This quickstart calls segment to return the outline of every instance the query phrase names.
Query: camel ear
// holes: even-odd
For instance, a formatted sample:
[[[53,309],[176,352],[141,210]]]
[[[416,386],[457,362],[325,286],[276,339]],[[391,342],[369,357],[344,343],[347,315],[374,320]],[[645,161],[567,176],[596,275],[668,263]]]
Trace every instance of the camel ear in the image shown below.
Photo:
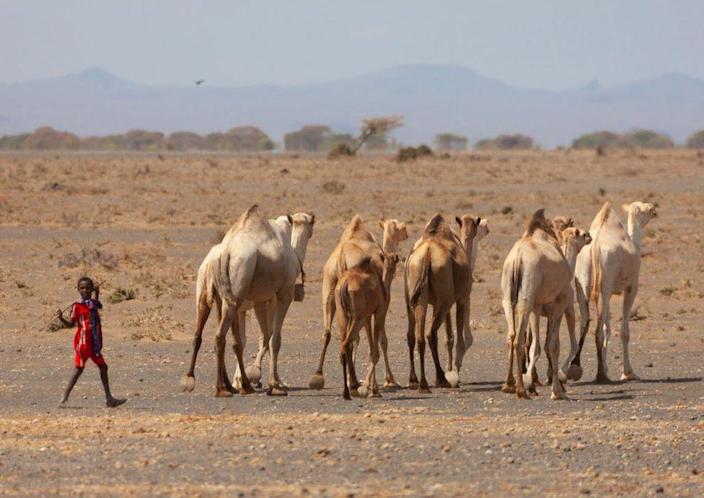
[[[385,229],[385,220],[384,218],[380,218],[378,224],[379,222],[379,226],[382,230]]]
[[[293,219],[291,215],[289,214],[286,215],[286,216],[290,224],[293,225]]]
[[[479,226],[482,220],[481,217],[477,217],[476,221],[476,225]]]
[[[311,219],[310,223],[311,225],[311,226],[315,224],[316,218],[315,220],[315,215],[314,213],[310,213]]]
[[[568,218],[567,225],[569,227],[574,227],[574,220],[572,218]]]
[[[406,228],[406,224],[404,223],[400,223],[399,228],[400,233],[404,240],[408,238],[407,230]]]
[[[462,221],[460,217],[459,216],[455,216],[457,217],[455,218],[457,223],[461,228],[462,226]]]

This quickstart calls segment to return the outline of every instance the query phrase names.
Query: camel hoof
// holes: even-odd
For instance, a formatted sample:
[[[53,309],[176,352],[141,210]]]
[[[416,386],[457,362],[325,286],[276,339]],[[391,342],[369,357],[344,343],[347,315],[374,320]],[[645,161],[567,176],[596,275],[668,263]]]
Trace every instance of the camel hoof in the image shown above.
[[[612,384],[613,382],[608,377],[608,376],[601,374],[599,374],[595,379],[595,383],[598,384]]]
[[[532,379],[532,384],[536,386],[543,386],[543,384],[539,379],[537,376],[536,377]],[[552,377],[548,377],[548,379],[550,378]]]
[[[237,392],[241,395],[251,394],[255,393],[255,390],[250,383],[249,385],[244,385],[237,390]]]
[[[426,386],[427,387],[420,387],[418,388],[418,392],[422,394],[431,394],[431,390]]]
[[[636,381],[640,380],[640,377],[633,372],[627,373],[623,372],[620,378],[620,380],[624,382],[631,381]]]
[[[215,397],[219,397],[223,398],[228,397],[232,397],[233,393],[226,389],[218,389],[217,391],[216,389]]]
[[[370,396],[372,398],[380,398],[383,396],[377,391],[372,391],[372,392]]]
[[[180,380],[180,384],[182,392],[191,392],[194,390],[195,384],[195,378],[192,376],[184,375]]]
[[[349,393],[347,392],[343,392],[343,398],[346,400],[351,400],[351,397]]]
[[[529,386],[533,384],[533,379],[531,374],[527,373],[523,373],[522,376],[524,385]]]
[[[552,393],[551,394],[551,399],[554,400],[568,400],[569,398],[565,392],[560,392],[556,393],[554,392]]]
[[[516,395],[518,399],[522,399],[529,400],[531,399],[530,395],[524,390],[516,390]]]
[[[561,369],[558,372],[558,377],[559,381],[563,383],[567,381],[568,378],[566,373]]]
[[[369,397],[370,391],[366,385],[362,385],[357,391],[360,397],[365,398]]]
[[[447,388],[451,387],[450,383],[445,379],[444,374],[443,377],[436,378],[434,383],[435,387],[442,388]]]
[[[501,388],[501,391],[505,393],[515,393],[516,391],[515,385],[504,383]]]
[[[401,386],[394,380],[386,380],[383,386],[383,388],[387,389],[392,390],[400,389]]]
[[[246,375],[249,380],[254,383],[258,383],[260,381],[261,377],[261,369],[254,365],[248,366],[245,370]]]
[[[278,387],[276,387],[272,386],[268,388],[267,393],[268,396],[287,396],[288,394],[286,391]]]
[[[531,384],[526,388],[526,392],[527,392],[532,395],[538,396],[539,395],[536,388],[535,384]]]
[[[445,372],[445,378],[450,385],[450,386],[454,388],[459,387],[459,376],[458,372],[454,370],[450,370],[450,371]]]
[[[566,373],[568,379],[573,381],[577,381],[581,379],[583,374],[583,370],[581,366],[575,364],[571,364],[568,369]]]
[[[359,389],[361,388],[350,388],[349,391],[351,396],[354,397],[360,397],[360,394]]]
[[[319,390],[323,389],[325,383],[324,378],[322,374],[317,374],[317,373],[312,376],[311,377],[309,381],[309,388],[312,389]]]
[[[409,380],[408,387],[408,389],[417,389],[419,388],[419,384],[417,380]]]

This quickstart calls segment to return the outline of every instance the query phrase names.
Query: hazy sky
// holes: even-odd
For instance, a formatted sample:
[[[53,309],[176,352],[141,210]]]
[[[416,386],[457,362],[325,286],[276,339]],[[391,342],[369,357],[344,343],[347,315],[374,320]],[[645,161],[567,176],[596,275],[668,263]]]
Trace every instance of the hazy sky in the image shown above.
[[[287,84],[333,80],[401,64],[436,63],[461,65],[518,86],[556,89],[579,86],[595,78],[607,86],[678,70],[704,80],[704,0],[596,0],[436,1],[394,0],[314,1],[296,0],[268,1],[188,1],[172,0],[134,1],[0,0],[0,81],[7,82],[78,72],[89,66],[99,66],[130,80],[144,83],[188,85],[196,78],[205,78],[208,85],[235,86],[258,83]]]

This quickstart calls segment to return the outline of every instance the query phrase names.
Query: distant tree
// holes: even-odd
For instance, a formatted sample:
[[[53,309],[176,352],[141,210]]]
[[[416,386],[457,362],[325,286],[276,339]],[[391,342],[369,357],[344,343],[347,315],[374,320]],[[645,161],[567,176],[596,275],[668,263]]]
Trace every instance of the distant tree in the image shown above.
[[[355,146],[355,138],[351,134],[345,133],[331,133],[325,137],[323,142],[321,146],[322,150],[326,150],[331,151],[335,149],[343,150],[337,146],[345,145],[350,149]]]
[[[652,130],[639,129],[623,134],[622,142],[624,146],[628,147],[648,149],[657,149],[674,147],[674,143],[670,137],[664,134],[660,134]]]
[[[436,135],[435,141],[436,149],[444,151],[453,151],[466,150],[468,143],[467,137],[450,133],[441,133]]]
[[[596,149],[600,148],[603,150],[608,148],[612,148],[620,146],[623,137],[620,134],[609,131],[599,131],[591,133],[584,134],[572,141],[572,148],[577,149]]]
[[[229,150],[239,151],[244,152],[251,151],[272,150],[275,145],[267,135],[257,127],[251,126],[242,126],[240,127],[234,127],[224,134],[229,146]]]
[[[289,133],[284,136],[284,145],[286,151],[301,151],[314,152],[321,151],[322,147],[326,140],[332,133],[331,129],[327,126],[323,125],[306,125],[297,131]]]
[[[92,136],[80,138],[80,149],[87,150],[102,150],[106,151],[125,150],[125,135],[115,134],[116,135],[98,136]]]
[[[166,149],[179,151],[198,150],[205,148],[206,141],[204,137],[195,133],[186,131],[182,131],[178,132],[175,132],[169,135],[166,141]]]
[[[475,144],[475,148],[482,150],[517,150],[532,149],[534,145],[532,138],[521,134],[502,134],[495,138],[491,139],[482,139]]]
[[[690,148],[704,149],[704,130],[700,130],[695,132],[688,137],[686,144],[687,147]]]
[[[164,138],[164,134],[160,132],[141,130],[129,130],[125,135],[125,147],[127,150],[138,151],[154,151],[163,150],[165,145]]]
[[[384,151],[388,149],[390,145],[386,132],[380,134],[372,135],[365,142],[364,146],[366,150],[375,151]]]
[[[30,136],[26,133],[24,134],[12,135],[8,135],[0,137],[0,150],[18,150],[23,148],[24,141]]]
[[[382,117],[368,118],[364,119],[362,125],[359,137],[358,136],[356,146],[353,150],[355,153],[366,143],[376,137],[384,136],[384,149],[388,145],[386,137],[389,132],[394,129],[402,126],[402,116],[384,116]]]
[[[22,145],[22,149],[35,150],[77,150],[79,147],[79,139],[75,134],[67,132],[58,131],[49,126],[45,126],[37,129],[23,140]]]

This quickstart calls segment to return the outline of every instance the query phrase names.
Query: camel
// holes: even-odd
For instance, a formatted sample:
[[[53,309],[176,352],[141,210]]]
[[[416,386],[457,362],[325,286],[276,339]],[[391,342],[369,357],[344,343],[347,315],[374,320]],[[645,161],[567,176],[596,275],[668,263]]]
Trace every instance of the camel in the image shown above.
[[[508,326],[509,360],[507,378],[502,390],[506,392],[514,391],[519,399],[531,399],[524,385],[524,378],[521,368],[525,351],[526,332],[529,316],[532,321],[531,326],[535,336],[533,343],[538,344],[539,317],[542,312],[548,315],[547,341],[548,357],[552,373],[552,399],[566,399],[564,388],[558,377],[559,339],[559,326],[568,303],[571,273],[569,265],[559,247],[552,225],[544,216],[544,209],[539,209],[533,216],[524,235],[512,248],[504,263],[501,282],[503,295],[502,303]],[[516,359],[516,377],[515,382],[512,373],[514,355]]]
[[[427,336],[436,371],[435,386],[448,387],[459,382],[459,373],[465,352],[471,346],[472,338],[469,323],[470,295],[472,286],[471,261],[473,244],[481,219],[470,216],[455,217],[460,229],[460,234],[454,233],[440,214],[436,214],[427,224],[421,237],[414,246],[406,261],[404,280],[405,295],[408,314],[408,327],[407,336],[410,363],[409,388],[418,388],[419,392],[429,393],[424,364],[426,335],[425,322],[428,304],[433,306],[433,320]],[[437,344],[437,330],[447,318],[453,304],[456,308],[457,340],[455,346],[454,364],[450,359],[451,369],[446,376],[440,365]],[[420,383],[416,375],[414,363],[414,350],[417,342],[420,361]],[[448,353],[452,357],[452,346],[448,343]]]
[[[606,353],[611,331],[609,307],[610,296],[623,293],[622,316],[620,334],[623,350],[623,368],[620,381],[639,380],[632,367],[629,359],[630,319],[631,309],[638,290],[641,253],[642,228],[652,219],[659,216],[653,203],[635,202],[621,206],[627,217],[627,223],[625,228],[610,203],[606,202],[593,221],[590,231],[593,241],[590,248],[585,248],[578,254],[575,274],[576,292],[580,310],[580,338],[578,348],[571,365],[576,371],[575,377],[581,378],[582,372],[580,357],[590,320],[589,307],[589,300],[596,302],[597,318],[596,341],[598,364],[596,383],[609,383]]]
[[[482,218],[478,226],[477,227],[477,231],[473,243],[471,255],[471,263],[470,261],[472,275],[474,275],[476,262],[477,257],[478,253],[479,242],[485,237],[489,234],[488,220],[486,218]]]
[[[216,397],[232,396],[235,390],[227,378],[224,361],[224,349],[227,330],[232,328],[233,346],[237,359],[238,368],[243,372],[240,393],[246,394],[254,391],[244,369],[242,344],[240,332],[240,313],[246,308],[248,301],[252,303],[262,330],[264,342],[270,342],[270,365],[268,394],[286,394],[280,387],[277,369],[278,353],[280,348],[281,326],[294,295],[295,282],[303,267],[291,244],[292,218],[288,216],[288,223],[270,223],[260,215],[259,208],[255,205],[245,211],[224,237],[219,251],[214,251],[206,270],[206,282],[212,281],[214,288],[213,299],[216,294],[220,299],[221,315],[216,338],[217,365],[216,374]],[[186,387],[192,389],[194,378],[195,350],[191,368],[186,377]],[[199,318],[197,328],[207,320],[207,313],[200,314],[202,299],[199,303]]]
[[[181,386],[184,391],[192,391],[194,387],[194,373],[197,356],[202,342],[202,333],[212,308],[215,304],[218,315],[218,322],[221,318],[221,299],[216,290],[209,267],[212,262],[217,260],[224,246],[224,240],[211,248],[198,269],[196,288],[196,327],[194,335],[192,356],[189,371],[181,380]],[[281,216],[275,220],[269,220],[270,224],[278,223],[283,229],[288,224],[292,224],[291,244],[301,263],[301,272],[305,259],[308,241],[312,237],[315,215],[311,213],[297,213],[291,216]],[[247,376],[260,387],[261,365],[261,360],[268,350],[269,343],[265,341],[260,328],[259,335],[259,349],[254,363],[247,368]],[[238,317],[240,340],[243,350],[246,344],[245,324],[246,320],[246,312],[253,307],[251,301],[243,305]],[[237,364],[233,382],[236,389],[241,389],[241,373]]]
[[[360,263],[364,258],[370,257],[380,276],[383,272],[383,255],[387,253],[396,253],[400,242],[408,238],[406,224],[394,219],[388,220],[381,219],[378,224],[383,231],[383,245],[380,246],[372,234],[365,227],[362,219],[359,215],[355,215],[345,229],[334,249],[323,267],[322,297],[324,324],[324,332],[322,338],[322,347],[318,365],[316,370],[309,380],[309,388],[314,389],[322,389],[324,385],[323,367],[327,349],[331,338],[332,323],[335,315],[336,307],[334,292],[341,273],[341,254],[344,262],[344,267],[351,268]],[[384,330],[380,339],[385,366],[385,382],[384,387],[394,387],[398,386],[391,371],[387,353],[388,341]],[[353,387],[357,387],[357,379],[349,379]]]
[[[574,375],[573,370],[569,368],[572,360],[577,351],[577,343],[575,332],[574,291],[571,284],[574,274],[577,256],[580,250],[591,242],[591,238],[588,232],[571,226],[573,224],[571,220],[567,223],[560,223],[559,218],[553,218],[552,225],[556,236],[560,243],[562,253],[570,268],[570,285],[568,290],[567,305],[564,313],[568,326],[570,341],[570,352],[558,373],[559,381],[564,382]],[[530,375],[524,373],[524,383],[528,385],[528,391],[535,392],[535,384],[540,385],[535,366],[540,353],[539,330],[534,330],[529,322],[528,334],[527,355],[530,363],[526,370]],[[549,317],[549,307],[541,307],[540,316]],[[548,379],[552,378],[552,372],[549,367],[547,375]],[[549,344],[546,337],[545,350],[549,351]],[[567,227],[560,230],[559,227]]]
[[[369,344],[369,363],[364,385],[359,388],[359,396],[366,397],[371,393],[371,397],[381,397],[374,370],[379,359],[379,342],[384,332],[386,315],[390,300],[390,288],[399,258],[395,253],[387,253],[383,258],[383,273],[381,278],[371,257],[366,257],[357,265],[342,272],[335,290],[336,307],[341,311],[337,314],[340,337],[340,358],[343,370],[344,398],[351,399],[347,373],[348,366],[351,370],[350,378],[356,379],[352,350],[353,344],[359,341],[359,330],[364,326]],[[341,252],[341,265],[344,265],[344,256]]]

